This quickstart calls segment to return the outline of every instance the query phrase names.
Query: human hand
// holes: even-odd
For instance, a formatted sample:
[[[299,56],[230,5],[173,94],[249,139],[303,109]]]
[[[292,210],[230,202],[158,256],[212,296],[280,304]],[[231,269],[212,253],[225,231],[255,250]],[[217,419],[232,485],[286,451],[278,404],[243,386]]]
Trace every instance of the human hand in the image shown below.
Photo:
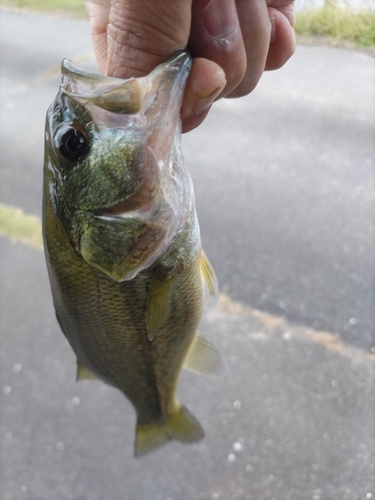
[[[214,101],[222,97],[239,97],[249,94],[256,86],[264,70],[279,69],[295,51],[293,0],[85,0],[90,20],[93,43],[99,69],[105,74],[121,78],[146,75],[158,64],[164,61],[174,52],[187,46],[194,57],[181,108],[182,130],[186,132],[198,126],[204,119]]]

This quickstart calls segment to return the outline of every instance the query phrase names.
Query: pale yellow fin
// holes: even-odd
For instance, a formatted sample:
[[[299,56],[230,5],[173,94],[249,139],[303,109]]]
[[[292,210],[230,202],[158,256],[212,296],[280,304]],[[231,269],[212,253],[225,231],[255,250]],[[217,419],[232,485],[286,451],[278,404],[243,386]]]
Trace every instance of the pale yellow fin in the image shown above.
[[[212,301],[217,307],[219,300],[219,291],[217,278],[214,270],[204,251],[202,249],[200,260],[200,269],[203,280],[207,287]]]
[[[197,333],[185,359],[183,367],[194,372],[202,374],[218,375],[225,371],[225,364],[218,350],[204,337]]]
[[[77,376],[76,380],[78,381],[83,380],[93,380],[98,378],[77,360]]]
[[[175,279],[175,275],[161,279],[157,277],[153,277],[150,283],[147,300],[147,327],[149,340],[152,341],[156,333],[165,321],[169,311],[172,290]]]
[[[143,424],[137,421],[136,434],[135,449],[134,453],[137,458],[144,455],[162,446],[171,440],[175,440],[184,443],[194,443],[201,440],[204,436],[204,432],[198,420],[183,406],[176,403],[175,410],[172,415],[161,423],[149,424]]]

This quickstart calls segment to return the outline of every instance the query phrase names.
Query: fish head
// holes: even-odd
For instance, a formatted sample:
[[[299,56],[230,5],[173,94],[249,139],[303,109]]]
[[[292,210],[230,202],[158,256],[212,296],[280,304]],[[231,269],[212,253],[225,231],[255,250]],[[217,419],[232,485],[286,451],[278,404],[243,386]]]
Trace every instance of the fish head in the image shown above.
[[[71,244],[87,263],[99,269],[115,281],[129,280],[152,265],[167,248],[183,223],[189,194],[190,179],[184,164],[180,142],[181,128],[179,114],[185,85],[191,64],[191,59],[187,51],[180,51],[145,77],[123,80],[90,73],[65,60],[62,64],[62,80],[58,94],[47,112],[45,145],[45,196],[54,215],[63,224]]]

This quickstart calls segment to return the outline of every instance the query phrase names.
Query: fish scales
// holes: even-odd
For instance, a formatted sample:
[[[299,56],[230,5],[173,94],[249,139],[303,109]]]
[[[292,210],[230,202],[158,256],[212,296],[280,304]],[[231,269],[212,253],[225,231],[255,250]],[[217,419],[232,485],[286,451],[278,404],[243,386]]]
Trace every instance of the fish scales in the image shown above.
[[[182,364],[195,371],[214,373],[221,370],[222,364],[217,351],[197,333],[203,305],[203,282],[207,283],[212,294],[218,293],[215,275],[202,250],[192,184],[183,162],[180,144],[179,109],[191,59],[186,52],[180,52],[143,79],[118,80],[88,73],[65,61],[62,66],[63,79],[60,90],[47,115],[43,220],[45,251],[55,309],[60,326],[77,356],[78,378],[98,378],[122,391],[132,404],[137,414],[135,455],[142,455],[173,439],[183,442],[196,442],[204,436],[198,421],[174,398]],[[126,88],[128,82],[132,89],[121,99],[117,87]]]
[[[201,311],[201,289],[197,255],[189,257],[189,252],[179,259],[185,269],[178,274],[171,305],[172,313],[151,343],[148,338],[145,313],[150,276],[145,273],[127,282],[115,283],[99,271],[89,265],[70,250],[68,241],[66,245],[67,251],[60,251],[54,258],[54,279],[55,305],[62,328],[79,359],[88,369],[125,393],[135,406],[139,417],[145,422],[159,419],[173,402],[175,388],[169,382],[176,379],[188,347],[196,331]],[[180,240],[187,236],[187,230],[174,243],[180,247]],[[47,248],[55,246],[53,240]],[[144,397],[137,397],[141,391]]]

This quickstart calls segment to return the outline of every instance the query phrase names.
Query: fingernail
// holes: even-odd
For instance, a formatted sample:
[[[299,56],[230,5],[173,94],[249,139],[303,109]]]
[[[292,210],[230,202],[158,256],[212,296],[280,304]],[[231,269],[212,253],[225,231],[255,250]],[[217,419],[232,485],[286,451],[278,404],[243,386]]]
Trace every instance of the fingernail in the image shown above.
[[[275,16],[272,16],[268,19],[270,19],[271,27],[271,33],[270,40],[271,42],[275,39],[276,35],[276,20]]]
[[[202,12],[203,20],[206,29],[210,35],[214,38],[220,39],[228,37],[236,28],[236,13],[233,2],[229,0],[210,0]]]
[[[216,98],[221,92],[225,86],[225,82],[224,84],[216,89],[209,96],[198,99],[194,106],[193,105],[192,112],[193,114],[198,115],[203,112],[210,108],[214,102]]]

